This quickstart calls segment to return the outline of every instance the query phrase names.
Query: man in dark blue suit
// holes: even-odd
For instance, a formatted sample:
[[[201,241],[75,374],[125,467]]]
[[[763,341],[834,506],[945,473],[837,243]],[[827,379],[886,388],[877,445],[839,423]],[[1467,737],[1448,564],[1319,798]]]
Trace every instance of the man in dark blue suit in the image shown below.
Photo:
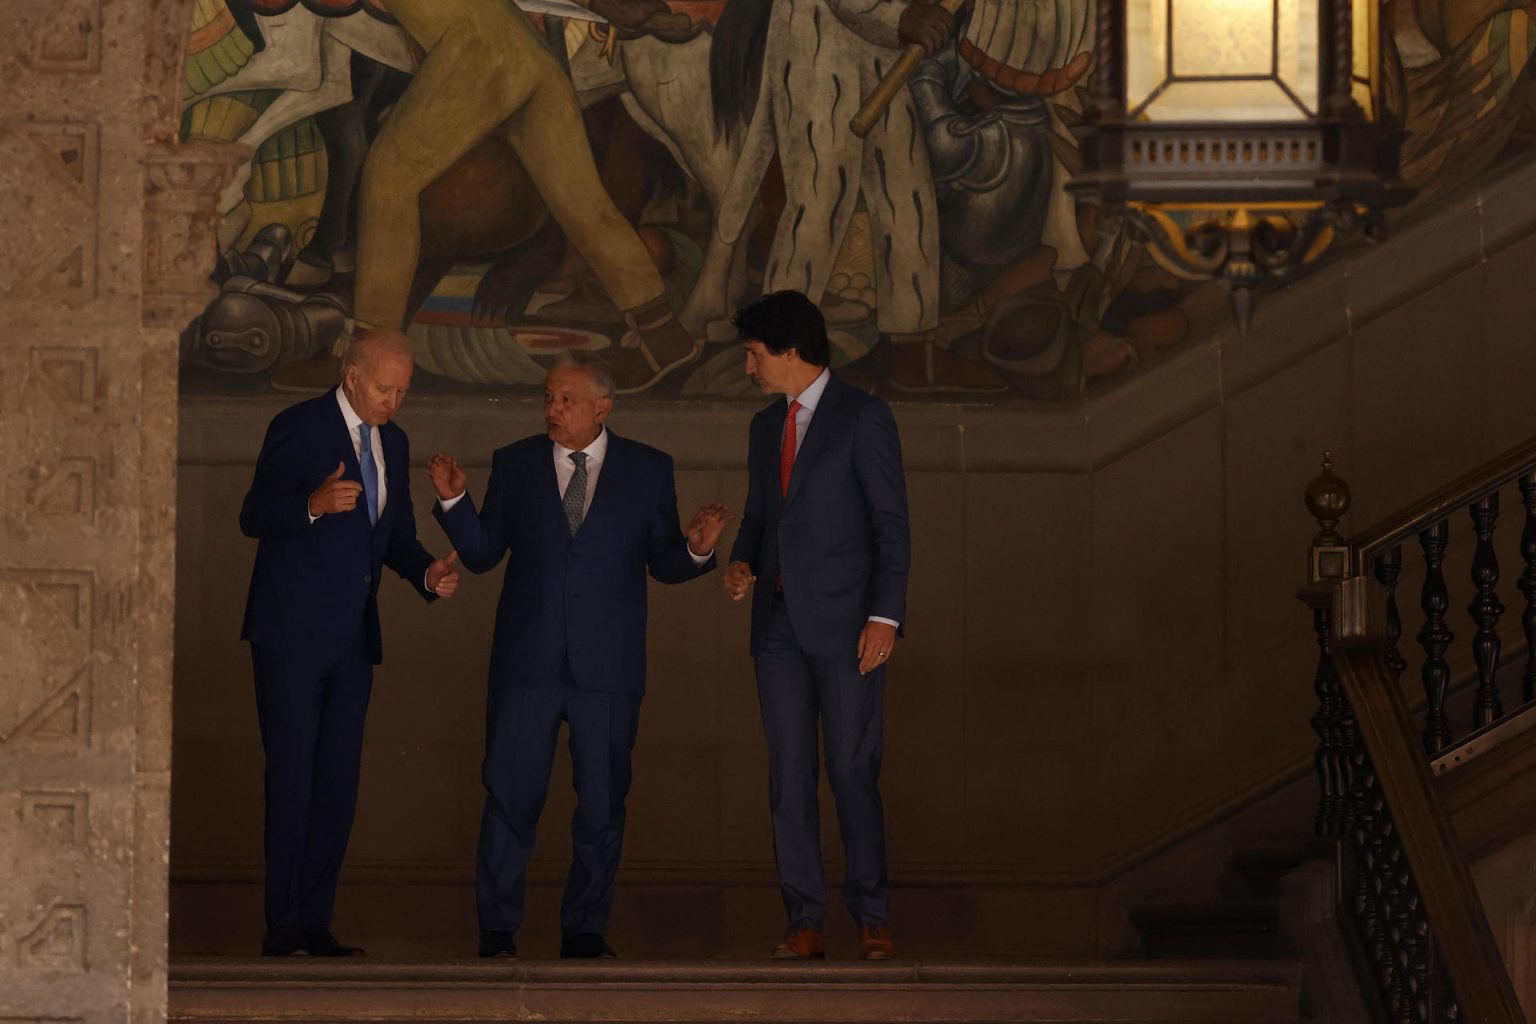
[[[877,784],[883,747],[884,675],[904,614],[911,548],[899,433],[885,402],[842,383],[829,370],[830,348],[822,315],[804,294],[783,290],[741,310],[735,321],[746,348],[746,371],[763,392],[785,395],[754,416],[749,433],[747,502],[724,581],[728,595],[739,601],[753,588],[751,642],[770,763],[770,801],[776,859],[789,926],[773,957],[794,960],[824,956],[823,928],[826,894],[819,833],[817,725],[820,721],[829,778],[837,807],[846,861],[845,903],[861,929],[860,956],[888,960],[895,952],[889,929],[882,804]]]
[[[549,782],[561,721],[568,722],[577,809],[572,823],[573,857],[562,904],[562,958],[614,956],[603,937],[622,843],[631,759],[646,674],[647,573],[661,583],[682,583],[714,568],[713,549],[728,517],[723,505],[706,505],[695,514],[685,535],[679,526],[671,457],[661,451],[615,435],[603,425],[613,405],[614,379],[606,364],[584,353],[570,353],[549,370],[545,388],[546,431],[495,451],[482,509],[475,513],[462,467],[449,455],[435,455],[428,467],[439,498],[437,517],[471,572],[486,573],[508,556],[491,652],[486,751],[482,774],[487,792],[477,854],[476,892],[481,956],[516,956],[515,934],[523,919],[526,869]]]
[[[259,541],[241,635],[251,643],[258,712],[265,756],[266,955],[354,955],[362,950],[339,944],[330,931],[337,882],[355,811],[365,714],[371,690],[372,668],[383,656],[376,594],[383,565],[392,568],[429,600],[453,595],[458,579],[452,555],[437,561],[418,543],[410,496],[407,436],[392,420],[409,387],[413,366],[408,340],[396,332],[361,334],[349,347],[339,388],[284,410],[270,423],[240,515],[241,531]]]

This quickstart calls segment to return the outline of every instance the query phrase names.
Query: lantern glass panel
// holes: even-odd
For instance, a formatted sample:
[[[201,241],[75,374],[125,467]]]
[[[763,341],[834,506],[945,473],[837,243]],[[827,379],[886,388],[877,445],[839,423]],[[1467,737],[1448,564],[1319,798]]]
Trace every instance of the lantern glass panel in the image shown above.
[[[1272,72],[1274,14],[1271,0],[1172,0],[1173,72],[1176,77],[1209,78],[1239,76],[1269,76]]]
[[[1140,115],[1140,119],[1158,122],[1188,121],[1213,123],[1294,121],[1305,117],[1305,112],[1299,109],[1288,94],[1275,81],[1234,81],[1220,80],[1205,82],[1176,82],[1167,86]]]
[[[1378,117],[1375,100],[1378,83],[1378,18],[1379,4],[1374,0],[1352,0],[1352,95],[1367,117],[1373,120]]]
[[[1306,120],[1317,111],[1320,97],[1319,46],[1320,0],[1126,0],[1126,108],[1136,120],[1267,121]]]

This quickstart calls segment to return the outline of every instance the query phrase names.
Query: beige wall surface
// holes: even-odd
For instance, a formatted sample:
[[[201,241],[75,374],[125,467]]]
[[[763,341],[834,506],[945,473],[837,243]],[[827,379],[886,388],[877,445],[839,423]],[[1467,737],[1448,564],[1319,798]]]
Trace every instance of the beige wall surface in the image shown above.
[[[1531,434],[1522,382],[1536,364],[1528,326],[1536,312],[1536,237],[1494,230],[1479,217],[1530,218],[1528,168],[1430,219],[1392,246],[1363,253],[1262,302],[1249,338],[1224,337],[1074,411],[901,405],[915,543],[907,636],[889,670],[884,786],[897,926],[968,952],[1083,952],[1124,948],[1127,900],[1207,888],[1235,846],[1271,835],[1307,834],[1312,732],[1314,648],[1308,614],[1295,600],[1312,531],[1300,497],[1327,447],[1357,496],[1344,528],[1359,527]],[[751,953],[777,927],[763,750],[746,639],[747,609],[723,600],[718,576],[651,593],[650,668],[615,928],[646,952]],[[174,938],[184,952],[249,949],[259,932],[260,766],[248,657],[237,632],[253,547],[234,522],[265,423],[288,399],[267,400],[184,399],[179,480]],[[454,602],[426,608],[399,583],[383,588],[386,659],[375,680],[359,814],[341,907],[384,950],[466,948],[474,926],[467,888],[478,817],[483,688],[499,574],[469,579]],[[621,401],[612,427],[676,455],[681,506],[744,500],[743,442],[754,403],[653,404]],[[411,434],[418,517],[428,546],[445,547],[425,508],[425,458],[442,449],[466,459],[478,494],[493,448],[538,429],[538,409],[528,402],[435,398],[410,401],[398,419]],[[534,916],[548,913],[568,854],[569,785],[563,764],[556,773],[536,855]],[[1449,573],[1466,580],[1467,529],[1455,523]],[[1506,581],[1517,575],[1515,516],[1505,513]],[[824,846],[836,877],[836,822],[825,800]],[[1403,602],[1418,600],[1410,554]]]

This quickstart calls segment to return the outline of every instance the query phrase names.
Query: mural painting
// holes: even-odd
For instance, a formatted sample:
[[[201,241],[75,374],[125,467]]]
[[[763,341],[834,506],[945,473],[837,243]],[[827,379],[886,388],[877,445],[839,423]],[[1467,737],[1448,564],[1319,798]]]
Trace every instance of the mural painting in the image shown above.
[[[604,350],[624,391],[667,398],[752,396],[728,318],[740,302],[779,288],[803,289],[823,307],[844,378],[897,399],[1070,401],[1124,377],[1231,315],[1220,286],[1181,280],[1067,194],[1093,46],[1094,0],[973,0],[956,16],[919,0],[199,0],[186,60],[183,138],[244,143],[256,155],[221,198],[219,295],[184,334],[185,389],[230,394],[329,387],[352,324],[407,328],[419,359],[418,391],[526,390],[540,385],[548,358],[568,347]],[[1536,123],[1527,67],[1536,41],[1535,8],[1499,0],[1392,0],[1387,5],[1387,101],[1407,125],[1403,172],[1423,203],[1530,145]],[[848,127],[851,117],[911,42],[932,52],[862,139]]]

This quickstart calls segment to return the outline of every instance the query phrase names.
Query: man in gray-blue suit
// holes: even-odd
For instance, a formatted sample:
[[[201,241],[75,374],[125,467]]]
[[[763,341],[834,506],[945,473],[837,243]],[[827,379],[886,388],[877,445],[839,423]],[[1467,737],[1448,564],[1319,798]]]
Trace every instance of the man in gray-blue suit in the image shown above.
[[[561,911],[562,958],[613,957],[604,936],[621,852],[634,744],[646,679],[647,576],[667,584],[686,582],[713,569],[715,545],[729,516],[720,503],[706,505],[680,530],[672,458],[655,448],[618,436],[605,427],[615,391],[613,373],[604,361],[583,352],[567,352],[549,371],[545,386],[545,431],[495,451],[482,506],[476,511],[463,467],[447,453],[434,456],[427,466],[438,496],[437,517],[469,571],[485,574],[507,559],[492,643],[483,780],[487,791],[477,857],[476,891],[481,957],[516,957],[515,935],[524,917],[526,872],[549,784],[561,723],[567,722],[577,808],[571,824],[573,855]]]
[[[788,918],[787,934],[772,952],[780,960],[823,957],[826,893],[819,834],[817,724],[820,719],[829,779],[836,802],[846,861],[845,904],[861,928],[860,956],[868,960],[895,956],[889,926],[882,804],[877,784],[883,747],[884,675],[903,619],[910,558],[910,536],[900,442],[892,412],[883,401],[842,383],[829,372],[830,346],[821,312],[803,293],[775,292],[739,312],[735,321],[746,348],[746,371],[763,392],[785,395],[753,417],[749,435],[747,503],[724,582],[729,597],[740,601],[757,581],[752,605],[751,642],[770,763],[770,799],[776,861]]]

